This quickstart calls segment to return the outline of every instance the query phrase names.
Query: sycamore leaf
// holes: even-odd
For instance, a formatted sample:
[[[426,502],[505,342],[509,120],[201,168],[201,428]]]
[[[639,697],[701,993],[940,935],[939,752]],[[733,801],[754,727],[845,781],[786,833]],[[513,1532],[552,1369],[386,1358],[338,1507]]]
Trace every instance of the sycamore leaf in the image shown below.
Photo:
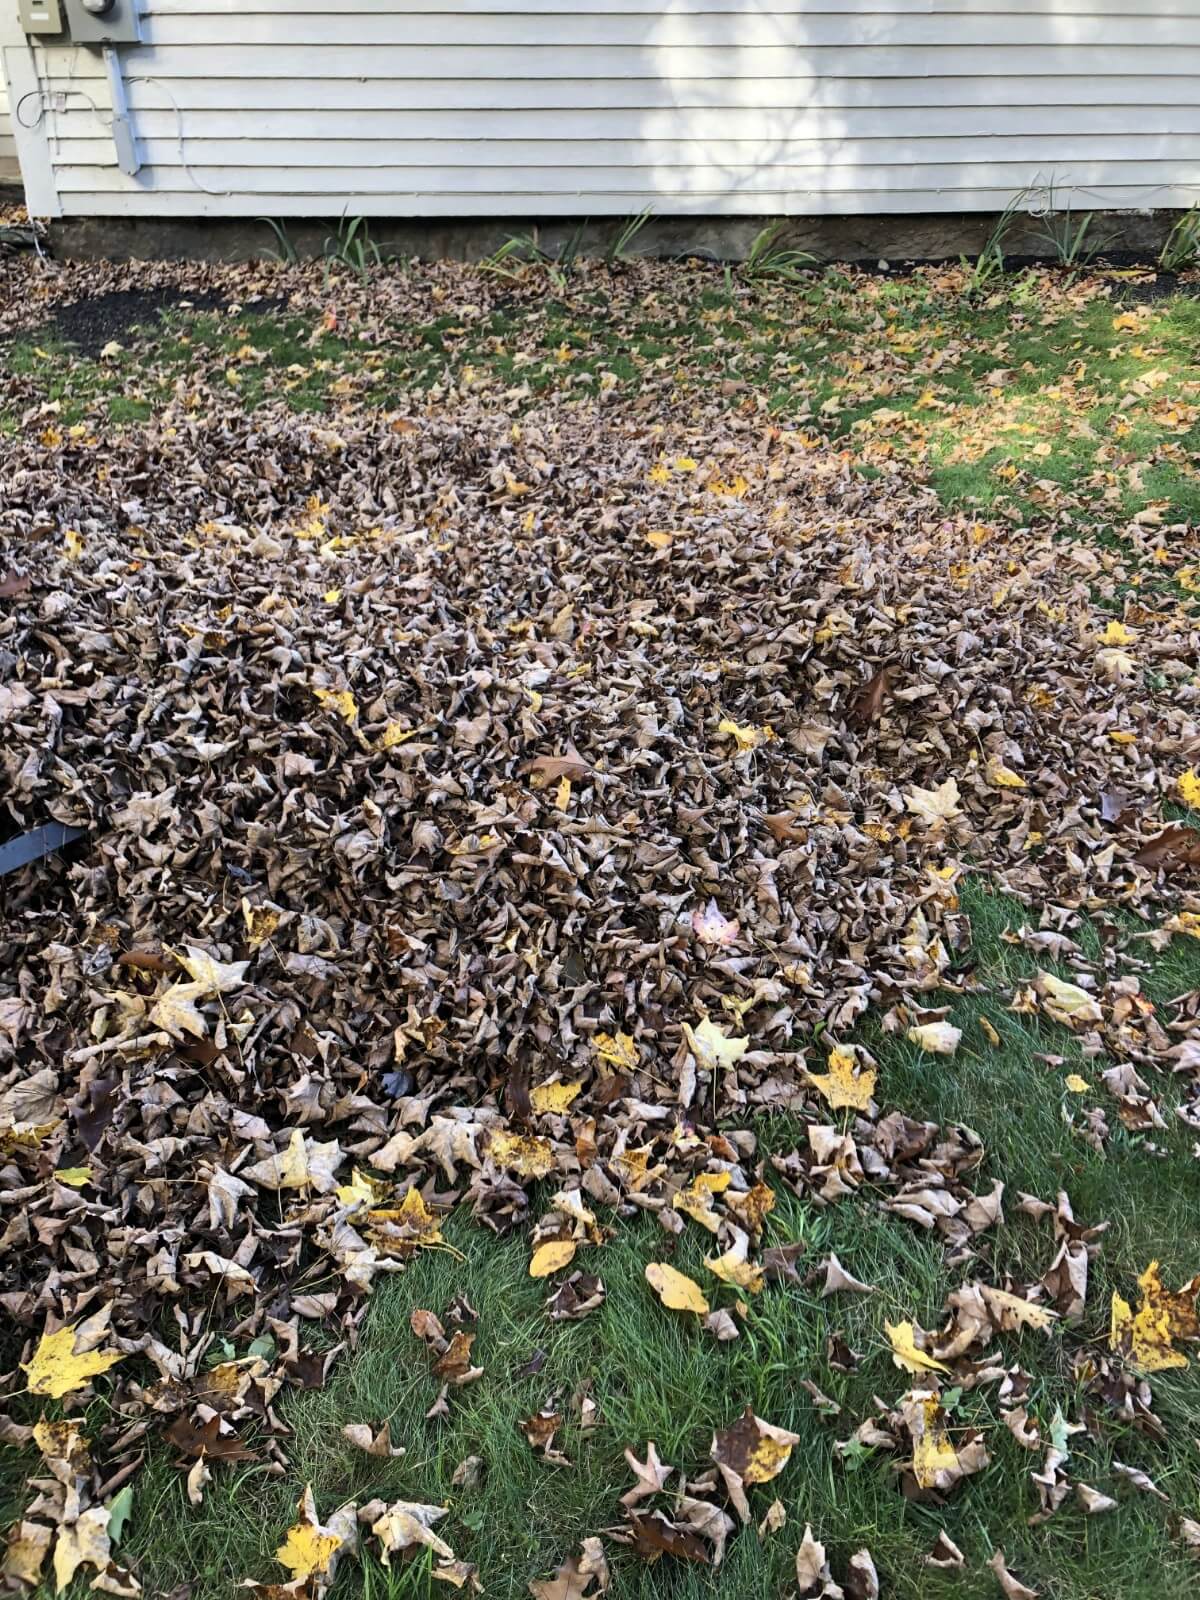
[[[202,987],[202,991],[206,996],[226,993],[244,985],[249,961],[222,963],[207,953],[191,946],[185,946],[185,953],[177,958],[194,982]]]
[[[960,814],[959,793],[956,779],[952,776],[935,789],[925,789],[915,786],[904,796],[907,810],[929,826],[936,826]]]
[[[1014,1330],[1024,1327],[1046,1332],[1059,1319],[1058,1313],[1048,1307],[1030,1301],[1020,1296],[985,1284],[980,1286],[980,1293],[1001,1328],[1005,1330]]]
[[[670,1309],[684,1311],[703,1316],[709,1312],[710,1307],[698,1285],[691,1279],[668,1264],[662,1263],[649,1263],[645,1268],[645,1278],[658,1295],[663,1305]]]
[[[207,1037],[207,1025],[196,1005],[197,999],[204,998],[208,991],[205,984],[193,981],[188,983],[174,983],[159,997],[149,1012],[149,1021],[180,1041],[188,1034],[201,1039]]]
[[[706,1015],[694,1029],[686,1021],[682,1027],[689,1046],[700,1068],[712,1072],[720,1068],[733,1068],[749,1048],[749,1039],[734,1039],[727,1034]]]
[[[894,1364],[902,1369],[917,1375],[930,1371],[950,1373],[951,1369],[943,1363],[928,1355],[915,1344],[915,1326],[910,1320],[895,1324],[885,1323],[885,1328],[892,1346]]]
[[[421,1546],[429,1548],[445,1559],[454,1561],[454,1552],[448,1544],[432,1531],[432,1525],[447,1514],[447,1508],[411,1502],[398,1501],[387,1507],[371,1525],[371,1530],[380,1541],[383,1566],[390,1567],[390,1555]]]
[[[535,1114],[567,1112],[581,1091],[583,1082],[556,1082],[536,1086],[530,1092],[530,1105]]]
[[[834,1047],[829,1054],[827,1074],[807,1074],[807,1080],[822,1096],[832,1109],[849,1108],[865,1111],[869,1108],[876,1085],[877,1077],[876,1069],[870,1065],[857,1072],[857,1057],[855,1053]]]
[[[120,1351],[92,1349],[81,1353],[76,1351],[76,1324],[43,1335],[29,1363],[21,1366],[27,1375],[29,1393],[57,1399],[84,1387],[94,1378],[125,1358]]]
[[[577,1247],[576,1240],[552,1240],[538,1246],[533,1253],[529,1267],[529,1276],[533,1278],[545,1277],[568,1265],[574,1258]]]
[[[337,1186],[334,1174],[345,1160],[337,1140],[321,1143],[306,1137],[300,1128],[292,1131],[286,1151],[274,1154],[243,1170],[241,1176],[272,1190],[312,1188],[322,1194],[332,1192]]]
[[[710,898],[704,910],[694,909],[691,916],[693,931],[702,944],[715,946],[729,946],[736,942],[740,930],[738,921],[726,919],[720,911],[714,898]]]
[[[1176,779],[1176,788],[1180,798],[1185,804],[1194,809],[1200,809],[1200,775],[1193,766],[1187,770]]]

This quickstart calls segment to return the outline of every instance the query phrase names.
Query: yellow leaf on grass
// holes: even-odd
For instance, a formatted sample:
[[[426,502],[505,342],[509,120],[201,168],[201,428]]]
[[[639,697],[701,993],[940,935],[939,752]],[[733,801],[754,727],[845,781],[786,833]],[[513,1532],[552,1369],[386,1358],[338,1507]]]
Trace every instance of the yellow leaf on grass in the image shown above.
[[[940,1474],[958,1471],[959,1458],[950,1440],[938,1399],[931,1396],[922,1402],[921,1413],[924,1424],[914,1442],[913,1459],[913,1472],[919,1488],[926,1489],[938,1486]]]
[[[1127,1350],[1131,1364],[1146,1373],[1187,1367],[1189,1362],[1186,1354],[1173,1348],[1174,1338],[1200,1338],[1200,1323],[1196,1311],[1196,1300],[1200,1285],[1200,1277],[1194,1278],[1178,1292],[1168,1290],[1162,1282],[1157,1261],[1152,1261],[1138,1280],[1142,1301],[1136,1314],[1118,1293],[1113,1293],[1110,1335],[1110,1346]]]
[[[753,1294],[759,1293],[763,1289],[765,1280],[762,1268],[747,1261],[747,1235],[741,1234],[732,1247],[718,1257],[704,1257],[705,1268],[726,1283]]]
[[[556,1272],[570,1263],[576,1254],[577,1245],[575,1240],[551,1240],[537,1247],[533,1253],[529,1268],[529,1276],[533,1278],[541,1278]]]
[[[1089,1083],[1079,1074],[1073,1073],[1067,1075],[1064,1081],[1066,1088],[1074,1093],[1083,1093],[1088,1091],[1090,1087]]]
[[[75,1348],[77,1325],[71,1325],[43,1336],[29,1363],[21,1365],[28,1378],[28,1391],[33,1394],[57,1398],[85,1387],[93,1377],[106,1371],[125,1357],[118,1351],[89,1350],[78,1354]]]
[[[1041,996],[1045,1011],[1052,1019],[1068,1026],[1097,1023],[1102,1020],[1101,1008],[1095,997],[1079,986],[1059,979],[1051,974],[1039,973],[1035,979],[1034,987]]]
[[[1163,925],[1166,931],[1200,939],[1200,912],[1190,911],[1182,911],[1169,918]]]
[[[822,1096],[833,1109],[850,1108],[864,1111],[868,1109],[876,1086],[877,1074],[874,1067],[866,1067],[856,1073],[857,1059],[854,1053],[834,1048],[828,1058],[829,1071],[825,1074],[808,1074],[808,1081]]]
[[[1194,767],[1181,774],[1176,781],[1176,788],[1180,798],[1189,807],[1200,809],[1200,776]]]
[[[565,1083],[555,1082],[536,1086],[530,1092],[530,1103],[533,1111],[538,1114],[549,1113],[565,1113],[582,1090],[582,1082]]]
[[[284,1543],[276,1550],[276,1559],[300,1580],[328,1573],[332,1558],[344,1541],[340,1535],[322,1528],[315,1518],[315,1507],[313,1516],[296,1524],[288,1530]],[[307,1512],[311,1503],[311,1489],[305,1489],[305,1500],[301,1502],[302,1515]]]
[[[31,1588],[39,1584],[44,1563],[54,1537],[53,1529],[31,1521],[20,1521],[10,1530],[7,1547],[0,1568],[0,1577],[15,1580]]]
[[[910,1320],[896,1324],[885,1323],[885,1328],[892,1346],[894,1363],[901,1369],[917,1375],[928,1371],[951,1372],[950,1368],[918,1348],[915,1343],[915,1326]]]
[[[651,1262],[645,1267],[645,1278],[658,1295],[663,1305],[670,1309],[689,1312],[699,1315],[707,1315],[710,1307],[699,1286],[689,1277],[667,1264]]]

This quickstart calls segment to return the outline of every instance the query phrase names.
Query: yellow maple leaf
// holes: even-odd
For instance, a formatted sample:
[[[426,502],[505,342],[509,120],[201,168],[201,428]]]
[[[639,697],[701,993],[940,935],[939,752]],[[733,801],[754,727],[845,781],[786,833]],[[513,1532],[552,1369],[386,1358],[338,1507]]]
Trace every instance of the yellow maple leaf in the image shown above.
[[[1181,800],[1190,807],[1200,809],[1200,775],[1193,766],[1180,775],[1176,781],[1176,789]]]
[[[774,731],[770,725],[741,725],[728,717],[719,721],[718,732],[723,735],[735,739],[738,754],[749,753],[760,746],[776,739]]]
[[[326,706],[338,714],[347,725],[353,725],[358,721],[359,710],[355,697],[349,690],[334,691],[317,687],[314,691],[314,696],[322,706]]]
[[[928,1371],[951,1372],[950,1368],[918,1348],[915,1342],[915,1328],[912,1320],[895,1324],[885,1323],[885,1328],[892,1346],[894,1363],[901,1369],[917,1375]]]
[[[1200,1277],[1194,1278],[1179,1292],[1169,1291],[1162,1282],[1157,1261],[1152,1261],[1138,1280],[1142,1301],[1136,1314],[1120,1294],[1113,1292],[1109,1346],[1127,1350],[1131,1364],[1146,1373],[1187,1367],[1189,1362],[1186,1354],[1173,1348],[1174,1338],[1200,1338],[1200,1323],[1196,1311],[1196,1299],[1200,1286]]]
[[[1038,973],[1033,986],[1041,996],[1044,1009],[1051,1018],[1067,1026],[1075,1026],[1101,1022],[1102,1018],[1101,1008],[1095,997],[1078,985],[1061,980],[1049,973]]]
[[[106,1371],[124,1358],[122,1352],[96,1349],[82,1352],[76,1352],[76,1334],[78,1323],[43,1335],[29,1363],[21,1364],[28,1377],[28,1389],[31,1394],[57,1398],[85,1387],[93,1377]]]
[[[630,1034],[619,1032],[614,1036],[604,1032],[597,1032],[593,1038],[593,1045],[598,1055],[604,1060],[624,1071],[632,1071],[637,1068],[639,1061],[638,1048]]]
[[[491,1135],[487,1151],[489,1158],[497,1165],[525,1177],[536,1178],[546,1177],[555,1170],[556,1162],[551,1141],[535,1136],[496,1132]]]
[[[301,1520],[287,1531],[284,1544],[276,1549],[276,1559],[300,1580],[327,1574],[334,1555],[344,1542],[342,1536],[321,1526],[317,1519],[311,1488],[306,1487],[300,1506]]]
[[[835,1047],[829,1054],[827,1074],[807,1074],[808,1081],[822,1096],[832,1109],[849,1108],[865,1111],[869,1108],[876,1085],[877,1073],[875,1068],[869,1066],[856,1073],[857,1061],[855,1054]]]
[[[708,1017],[704,1017],[695,1029],[685,1022],[683,1028],[690,1048],[700,1068],[712,1072],[718,1068],[733,1068],[749,1048],[749,1039],[736,1039],[728,1035]]]
[[[582,1082],[557,1082],[538,1085],[532,1089],[530,1095],[531,1107],[535,1114],[552,1113],[562,1114],[567,1111],[582,1089]]]
[[[645,1278],[666,1308],[707,1316],[710,1307],[699,1286],[689,1277],[667,1264],[651,1262],[645,1268]]]
[[[1118,619],[1111,619],[1100,637],[1103,644],[1107,646],[1124,646],[1136,642],[1138,635]]]
[[[576,1254],[577,1245],[575,1240],[552,1240],[538,1246],[533,1253],[529,1267],[529,1276],[533,1278],[541,1278],[556,1272],[570,1263]]]

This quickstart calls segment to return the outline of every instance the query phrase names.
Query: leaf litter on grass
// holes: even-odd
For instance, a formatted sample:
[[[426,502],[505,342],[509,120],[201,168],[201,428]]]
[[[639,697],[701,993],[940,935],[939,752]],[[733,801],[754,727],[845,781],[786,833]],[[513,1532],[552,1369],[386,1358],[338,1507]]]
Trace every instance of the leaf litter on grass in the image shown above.
[[[328,420],[199,377],[96,455],[40,415],[3,453],[3,764],[13,827],[51,817],[89,831],[86,861],[22,872],[8,900],[0,1038],[6,1310],[32,1333],[6,1395],[104,1396],[111,1409],[67,1477],[37,1491],[13,1532],[8,1572],[89,1570],[120,1594],[137,1585],[112,1559],[105,1484],[158,1437],[178,1452],[192,1491],[250,1448],[284,1470],[288,1443],[271,1402],[327,1370],[317,1335],[354,1343],[373,1288],[423,1250],[448,1251],[439,1220],[460,1203],[493,1232],[530,1231],[532,1274],[551,1280],[547,1316],[578,1321],[604,1297],[598,1273],[623,1213],[654,1212],[669,1242],[692,1222],[710,1237],[719,1306],[668,1260],[647,1267],[647,1290],[725,1343],[795,1262],[759,1238],[778,1183],[817,1206],[872,1202],[943,1241],[948,1267],[969,1274],[930,1333],[897,1306],[887,1335],[913,1387],[837,1444],[894,1453],[902,1492],[935,1505],[988,1464],[986,1442],[948,1424],[948,1392],[993,1387],[1012,1437],[1043,1456],[1037,1494],[1051,1516],[1071,1491],[1065,1434],[1031,1410],[1016,1340],[1082,1321],[1105,1219],[1075,1220],[1067,1194],[1016,1202],[1045,1228],[1041,1273],[990,1284],[985,1236],[1004,1225],[1004,1183],[976,1134],[891,1110],[887,1073],[849,1033],[870,1018],[957,1069],[958,1031],[928,999],[972,990],[961,882],[976,867],[1058,933],[1117,903],[1165,940],[1199,907],[1200,836],[1170,810],[1196,749],[1194,600],[1140,589],[1142,567],[1187,571],[1188,529],[1135,525],[1115,549],[1058,526],[948,515],[916,471],[866,482],[808,432],[659,383],[628,405],[611,388],[542,404],[529,392],[463,383],[381,407],[348,393]],[[1180,1080],[1183,1120],[1200,1127],[1200,1004],[1189,994],[1161,1021],[1121,944],[1111,942],[1009,997],[1075,1033],[1128,1130],[1163,1124],[1148,1072]],[[795,1437],[747,1413],[715,1455],[612,1532],[643,1556],[717,1565],[749,1506],[745,1488],[782,1472]],[[1112,1348],[1071,1347],[1088,1414],[1159,1428],[1145,1372],[1180,1365],[1195,1330],[1195,1283],[1168,1292],[1149,1268],[1138,1313],[1114,1298]],[[340,1557],[369,1542],[386,1563],[422,1549],[469,1583],[423,1501],[340,1506],[324,1524],[307,1492],[275,1592],[323,1593]],[[464,1382],[493,1381],[470,1361],[474,1334],[422,1312],[436,1416]],[[764,1107],[793,1112],[804,1138],[765,1163],[744,1122]],[[541,1592],[602,1592],[608,1572],[587,1541]],[[835,1592],[823,1549],[807,1532],[797,1562],[803,1592]],[[520,1427],[550,1463],[562,1414],[554,1396]],[[211,1365],[223,1326],[259,1350]],[[853,1555],[845,1592],[872,1593],[874,1564]],[[373,1420],[350,1419],[372,1450],[394,1448]],[[443,293],[465,293],[466,269],[443,270]],[[75,1342],[99,1314],[112,1341]],[[382,303],[343,313],[378,328]]]

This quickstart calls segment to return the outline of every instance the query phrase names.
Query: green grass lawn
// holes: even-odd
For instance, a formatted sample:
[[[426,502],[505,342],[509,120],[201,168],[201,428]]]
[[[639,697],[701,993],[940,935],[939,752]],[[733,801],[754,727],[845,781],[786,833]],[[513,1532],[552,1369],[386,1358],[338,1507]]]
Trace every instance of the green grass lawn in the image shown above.
[[[649,1217],[613,1218],[614,1238],[574,1264],[602,1275],[605,1304],[580,1323],[550,1321],[544,1304],[555,1283],[531,1280],[524,1233],[500,1239],[458,1216],[444,1230],[455,1251],[427,1251],[375,1293],[357,1350],[336,1357],[324,1389],[286,1398],[279,1414],[294,1431],[285,1478],[254,1462],[216,1466],[201,1508],[189,1507],[183,1473],[160,1442],[138,1478],[121,1557],[134,1561],[148,1593],[219,1600],[243,1577],[285,1576],[272,1560],[307,1482],[324,1517],[347,1501],[402,1498],[451,1508],[439,1528],[460,1558],[477,1563],[486,1594],[521,1597],[530,1578],[550,1574],[584,1537],[619,1525],[618,1498],[633,1482],[622,1452],[656,1441],[662,1461],[699,1473],[716,1430],[746,1407],[802,1437],[781,1477],[750,1493],[756,1519],[779,1497],[788,1526],[760,1540],[753,1526],[739,1530],[718,1570],[669,1560],[649,1565],[611,1545],[614,1595],[771,1596],[786,1592],[800,1532],[811,1521],[838,1574],[853,1551],[869,1547],[891,1596],[962,1600],[981,1592],[980,1568],[998,1545],[1025,1581],[1062,1600],[1192,1594],[1196,1562],[1173,1535],[1174,1514],[1200,1514],[1200,1369],[1155,1376],[1155,1408],[1167,1435],[1160,1441],[1106,1414],[1104,1429],[1072,1439],[1072,1475],[1120,1500],[1118,1512],[1090,1518],[1071,1501],[1041,1528],[1026,1525],[1037,1504],[1030,1478],[1042,1455],[1022,1448],[1003,1427],[994,1385],[948,1397],[952,1427],[984,1429],[992,1464],[939,1507],[905,1500],[888,1453],[856,1449],[840,1459],[833,1446],[911,1380],[895,1371],[883,1324],[908,1319],[937,1328],[946,1292],[957,1282],[939,1239],[879,1209],[871,1189],[823,1210],[796,1198],[767,1167],[778,1197],[763,1243],[802,1242],[797,1283],[773,1283],[747,1303],[738,1340],[718,1345],[693,1319],[661,1308],[642,1277],[646,1262],[668,1259],[700,1280],[709,1236],[691,1223],[676,1243]],[[1192,1132],[1173,1118],[1151,1138],[1116,1128],[1103,1153],[1080,1138],[1080,1112],[1106,1100],[1072,1033],[1008,1006],[1015,988],[1053,965],[1001,937],[1027,920],[1023,908],[974,880],[964,893],[974,932],[970,986],[944,997],[965,1038],[952,1062],[868,1029],[863,1034],[881,1065],[880,1109],[973,1128],[988,1151],[976,1188],[1004,1179],[1006,1224],[982,1236],[969,1274],[991,1282],[1036,1280],[1054,1254],[1051,1232],[1016,1209],[1020,1191],[1051,1201],[1066,1187],[1081,1222],[1111,1224],[1093,1274],[1083,1326],[1007,1338],[1002,1357],[1030,1375],[1029,1411],[1047,1427],[1057,1411],[1074,1418],[1094,1404],[1070,1358],[1081,1342],[1105,1348],[1111,1290],[1133,1296],[1136,1277],[1153,1257],[1173,1284],[1195,1269],[1197,1178]],[[448,1419],[426,1419],[440,1387],[409,1318],[419,1308],[442,1315],[459,1294],[479,1313],[473,1358],[485,1376],[450,1397]],[[331,1593],[401,1596],[441,1593],[427,1557],[388,1573],[373,1555],[344,1566]],[[1158,1004],[1200,985],[1200,943],[1176,937],[1145,975],[1145,992]],[[549,1465],[530,1448],[517,1424],[548,1404],[565,1417],[556,1442],[572,1465]],[[382,1462],[340,1437],[347,1423],[387,1424],[406,1456]],[[875,1294],[821,1297],[821,1264],[830,1251]],[[756,1121],[762,1154],[791,1150],[804,1129],[785,1114]],[[928,1569],[921,1562],[943,1528],[968,1557],[963,1572]],[[1112,1459],[1143,1470],[1171,1498],[1172,1508],[1113,1479]],[[8,1451],[4,1515],[19,1514],[26,1462]],[[852,1373],[831,1364],[828,1340],[836,1333],[862,1358]],[[458,1488],[454,1470],[471,1455],[483,1462],[479,1483]],[[830,1416],[801,1385],[807,1378],[841,1410]],[[1065,1086],[1072,1071],[1094,1082],[1082,1095]],[[581,1427],[582,1400],[595,1402],[594,1426]],[[739,1293],[723,1288],[712,1302],[733,1306]],[[1003,1043],[989,1043],[979,1018],[988,1018]],[[1170,1085],[1153,1085],[1169,1110]]]
[[[457,1213],[444,1229],[454,1251],[426,1251],[374,1293],[357,1348],[337,1355],[324,1389],[285,1395],[276,1409],[293,1432],[284,1476],[260,1460],[216,1466],[200,1507],[189,1506],[183,1472],[153,1437],[120,1549],[151,1595],[223,1600],[243,1578],[282,1582],[274,1557],[308,1483],[323,1518],[348,1501],[402,1498],[450,1507],[438,1530],[500,1600],[524,1595],[588,1537],[618,1526],[631,1475],[622,1455],[656,1442],[662,1460],[695,1475],[705,1468],[713,1432],[747,1407],[802,1437],[782,1475],[750,1494],[756,1520],[779,1498],[788,1523],[773,1534],[740,1527],[719,1569],[666,1559],[649,1565],[607,1540],[615,1600],[664,1595],[757,1600],[792,1592],[798,1538],[810,1522],[840,1578],[853,1551],[870,1548],[888,1597],[957,1600],[998,1591],[984,1564],[999,1546],[1020,1578],[1052,1600],[1169,1600],[1195,1592],[1197,1561],[1178,1536],[1178,1516],[1200,1517],[1200,1364],[1154,1378],[1161,1439],[1112,1413],[1071,1439],[1071,1475],[1118,1499],[1116,1512],[1089,1517],[1072,1497],[1050,1521],[1030,1527],[1043,1452],[1024,1449],[1003,1424],[995,1384],[945,1397],[953,1429],[983,1428],[992,1464],[939,1506],[905,1499],[888,1453],[833,1446],[914,1381],[896,1370],[883,1324],[910,1319],[931,1330],[965,1271],[948,1266],[942,1240],[881,1209],[872,1187],[823,1210],[795,1196],[767,1163],[777,1200],[763,1243],[802,1242],[798,1277],[748,1299],[737,1340],[719,1345],[694,1319],[664,1310],[643,1279],[646,1262],[668,1260],[700,1279],[709,1237],[691,1222],[676,1242],[649,1216],[610,1217],[615,1237],[576,1263],[604,1278],[606,1302],[582,1322],[553,1323],[544,1310],[553,1283],[531,1280],[525,1234],[499,1239]],[[82,357],[44,331],[18,338],[4,356],[13,379],[0,427],[33,434],[75,474],[102,472],[106,432],[153,418],[178,387],[235,389],[249,408],[274,395],[331,421],[361,405],[401,411],[456,388],[537,394],[611,388],[630,404],[666,385],[683,395],[723,385],[731,408],[838,443],[850,468],[868,476],[904,471],[929,479],[948,508],[1015,522],[1049,516],[1102,542],[1200,518],[1200,301],[1180,295],[1138,309],[1113,301],[1122,279],[1077,282],[1029,272],[973,303],[952,268],[892,280],[829,271],[797,284],[745,285],[692,265],[647,287],[619,275],[609,287],[585,275],[562,293],[478,276],[476,299],[444,307],[417,285],[411,324],[323,329],[311,312],[172,313],[162,326],[129,333],[107,357]],[[966,1277],[1034,1282],[1051,1264],[1053,1229],[1018,1210],[1020,1192],[1051,1202],[1066,1189],[1081,1223],[1108,1223],[1080,1327],[1005,1336],[1001,1357],[1029,1374],[1028,1411],[1043,1424],[1100,1413],[1076,1354],[1106,1348],[1111,1292],[1135,1299],[1137,1275],[1155,1258],[1173,1286],[1200,1268],[1196,1132],[1174,1115],[1175,1085],[1147,1067],[1165,1127],[1127,1130],[1075,1034],[1009,1004],[1037,970],[1068,972],[1003,935],[1037,918],[978,875],[962,889],[974,936],[961,985],[937,997],[964,1035],[953,1061],[926,1054],[866,1019],[857,1036],[880,1061],[880,1108],[975,1131],[987,1152],[976,1189],[1005,1182],[1005,1225],[982,1235]],[[457,1294],[477,1309],[479,1382],[450,1395],[448,1419],[427,1419],[439,1387],[409,1317],[420,1308],[443,1316]],[[1200,942],[1179,936],[1156,955],[1130,917],[1084,928],[1085,950],[1117,939],[1157,1009],[1200,985]],[[444,1595],[427,1557],[386,1571],[374,1555],[341,1566],[334,1597]],[[517,1424],[549,1403],[565,1417],[556,1442],[572,1464],[550,1465],[531,1449]],[[0,1459],[0,1519],[7,1525],[25,1506],[30,1451],[5,1448]],[[366,1456],[341,1436],[345,1423],[384,1424],[407,1453],[395,1461]],[[789,1152],[805,1131],[785,1113],[754,1121],[762,1158]],[[822,1298],[819,1265],[831,1251],[876,1293]],[[922,1564],[943,1529],[967,1556],[961,1572]],[[1113,1459],[1147,1472],[1171,1506],[1113,1476]],[[1103,1108],[1112,1130],[1102,1149],[1088,1141],[1088,1110]],[[834,1333],[862,1357],[852,1372],[830,1363]],[[482,1461],[478,1483],[457,1485],[455,1469],[471,1455]],[[801,1380],[809,1380],[840,1409],[819,1407]],[[38,1416],[26,1397],[9,1403],[24,1421]],[[594,1403],[593,1426],[581,1427],[582,1401]]]

